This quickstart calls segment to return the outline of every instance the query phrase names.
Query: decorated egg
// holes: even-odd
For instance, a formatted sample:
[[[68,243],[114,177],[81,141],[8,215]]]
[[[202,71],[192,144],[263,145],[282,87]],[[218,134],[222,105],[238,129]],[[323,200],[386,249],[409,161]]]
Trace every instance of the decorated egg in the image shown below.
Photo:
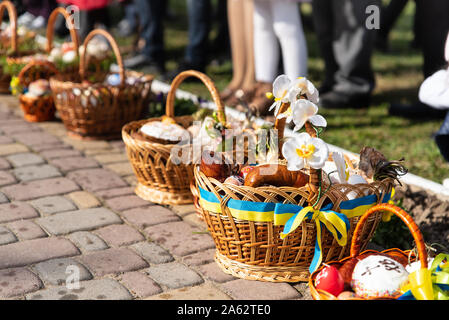
[[[239,186],[243,185],[244,183],[244,179],[242,177],[237,175],[235,175],[228,177],[224,182],[224,183],[228,183],[233,184]]]
[[[76,57],[76,52],[72,50],[73,51],[68,51],[63,54],[62,57],[62,61],[65,63],[71,63],[75,61]]]
[[[355,266],[352,276],[351,285],[356,294],[361,297],[372,298],[386,296],[394,296],[400,293],[400,286],[408,280],[408,274],[409,274],[403,266],[395,260],[385,256],[379,255],[371,255],[359,261]]]
[[[316,289],[319,289],[327,292],[337,297],[344,289],[344,282],[343,278],[339,272],[338,269],[333,266],[327,266],[321,270],[317,275],[315,281],[315,285]]]
[[[116,86],[120,84],[120,78],[119,74],[112,74],[108,76],[106,80],[107,84],[114,86]]]

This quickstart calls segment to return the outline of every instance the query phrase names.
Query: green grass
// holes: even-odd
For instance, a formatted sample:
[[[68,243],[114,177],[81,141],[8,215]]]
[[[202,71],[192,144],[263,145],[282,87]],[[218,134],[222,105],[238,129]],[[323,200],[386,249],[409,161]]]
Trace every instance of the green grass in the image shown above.
[[[325,141],[354,152],[359,152],[363,146],[371,146],[381,150],[389,159],[399,159],[404,157],[406,165],[412,173],[440,183],[445,178],[449,177],[449,165],[442,157],[432,137],[441,125],[442,121],[413,121],[388,115],[388,105],[393,102],[410,103],[417,101],[417,94],[419,87],[423,80],[422,69],[422,57],[420,51],[409,48],[413,37],[412,27],[414,10],[414,2],[410,1],[390,35],[390,53],[374,52],[372,62],[376,77],[376,85],[372,104],[369,109],[363,110],[344,109],[340,110],[320,110],[321,114],[328,120],[328,127],[323,135]],[[171,9],[175,15],[175,19],[166,22],[165,36],[167,53],[167,68],[172,71],[183,57],[184,49],[188,42],[186,9],[184,0],[170,0]],[[324,65],[318,51],[315,35],[312,30],[306,30],[309,55],[309,74],[308,78],[318,86],[322,80]],[[230,60],[221,65],[211,65],[207,67],[207,73],[214,81],[219,90],[223,90],[232,78],[232,65]],[[209,96],[207,89],[200,83],[184,83],[181,88],[205,98]],[[305,5],[302,9],[304,16],[310,17],[311,9],[309,5]],[[215,28],[211,33],[211,39],[215,34]]]

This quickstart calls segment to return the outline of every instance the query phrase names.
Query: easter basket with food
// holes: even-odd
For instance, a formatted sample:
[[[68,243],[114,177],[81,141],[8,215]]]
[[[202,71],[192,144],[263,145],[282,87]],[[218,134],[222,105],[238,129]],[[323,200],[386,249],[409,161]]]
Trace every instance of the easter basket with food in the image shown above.
[[[111,139],[119,137],[123,125],[140,118],[144,109],[148,103],[153,76],[124,69],[121,55],[117,44],[112,36],[106,30],[96,29],[88,34],[84,41],[83,48],[80,53],[79,73],[59,74],[50,79],[50,85],[56,108],[70,136],[81,139],[91,140],[98,139]],[[119,73],[111,73],[107,74],[95,72],[91,73],[86,67],[87,56],[89,52],[87,45],[96,36],[103,36],[108,40],[116,57],[119,68]]]
[[[33,40],[24,28],[19,29],[25,33],[18,36],[17,17],[17,12],[15,7],[11,1],[2,1],[0,4],[0,24],[2,23],[4,12],[7,11],[9,18],[9,26],[1,32],[0,39],[0,93],[10,93],[10,89],[11,75],[13,74],[17,75],[20,71],[23,65],[17,66],[13,63],[14,59],[36,53],[31,47],[33,46]],[[21,50],[19,51],[19,45]]]
[[[411,217],[402,209],[391,204],[379,204],[368,210],[359,221],[354,232],[349,256],[338,261],[332,261],[321,267],[310,275],[308,284],[312,297],[316,300],[449,300],[449,254],[441,253],[433,257],[429,256],[421,233],[418,227]],[[416,246],[416,250],[409,250],[403,251],[397,248],[390,249],[380,252],[373,250],[366,250],[361,252],[360,236],[369,217],[380,213],[390,213],[398,216],[411,232]]]
[[[24,117],[27,121],[34,122],[38,122],[52,120],[55,114],[55,110],[54,101],[51,93],[48,79],[52,76],[58,74],[58,71],[54,65],[48,61],[36,60],[28,63],[21,71],[18,76],[13,78],[11,82],[12,93],[17,96],[18,94],[20,106],[24,113]]]
[[[128,157],[138,181],[135,191],[137,195],[146,200],[162,204],[187,204],[193,202],[192,193],[197,194],[193,179],[193,161],[187,157],[192,156],[191,137],[198,126],[193,126],[194,119],[192,115],[180,116],[175,116],[174,104],[177,89],[186,78],[193,77],[200,79],[207,87],[217,107],[217,121],[223,125],[227,122],[223,105],[219,97],[219,93],[211,79],[201,72],[188,70],[177,75],[172,82],[166,101],[165,115],[161,117],[155,117],[126,124],[122,131],[122,138],[125,143]],[[184,162],[178,157],[179,153],[175,152],[178,148],[187,152]]]
[[[318,92],[311,82],[302,77],[292,81],[282,74],[274,81],[273,88],[276,121],[271,135],[277,142],[267,151],[273,155],[262,158],[256,157],[255,166],[249,157],[244,165],[220,161],[223,156],[217,153],[204,157],[194,169],[195,180],[200,192],[199,202],[209,231],[215,241],[216,249],[215,260],[224,272],[246,279],[276,282],[290,282],[307,281],[310,274],[323,262],[339,259],[349,255],[349,245],[355,226],[363,213],[372,206],[389,200],[395,179],[406,169],[399,163],[387,161],[378,151],[371,148],[363,148],[358,166],[338,152],[329,153],[328,145],[318,137],[328,122],[317,113]],[[374,232],[381,218],[381,213],[369,217],[360,235],[361,247],[366,246]],[[285,124],[294,121],[296,132],[305,126],[306,132],[295,133],[290,137],[284,138]]]

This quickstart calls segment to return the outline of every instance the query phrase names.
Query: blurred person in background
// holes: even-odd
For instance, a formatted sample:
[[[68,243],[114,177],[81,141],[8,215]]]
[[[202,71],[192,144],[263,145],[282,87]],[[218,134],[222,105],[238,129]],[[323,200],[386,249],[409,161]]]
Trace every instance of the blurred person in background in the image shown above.
[[[375,28],[371,30],[366,27],[366,8],[370,5],[380,6],[380,1],[376,0],[313,0],[313,14],[315,29],[318,45],[325,64],[325,77],[320,90],[320,105],[325,108],[360,108],[369,106],[371,99],[371,94],[375,85],[375,79],[371,64],[371,59],[376,32]]]
[[[78,31],[80,41],[84,41],[84,39],[90,31],[92,31],[98,24],[100,28],[106,28],[110,26],[110,22],[107,7],[110,1],[108,0],[57,0],[58,3],[63,6],[69,6],[74,5],[78,7],[79,11],[79,18],[80,28]]]
[[[433,0],[415,0],[416,4],[416,12],[418,20],[417,30],[423,57],[423,77],[427,78],[440,69],[446,64],[444,53],[445,42],[449,29],[449,1]],[[415,119],[423,119],[428,118],[443,119],[446,115],[446,111],[433,108],[425,103],[419,101],[413,105],[391,104],[388,114],[392,115]]]
[[[145,67],[147,72],[161,74],[165,72],[165,56],[164,29],[164,20],[167,8],[167,1],[163,0],[133,0],[133,4],[137,13],[136,17],[139,22],[141,30],[141,36],[144,40],[145,43],[143,48],[132,57],[124,60],[124,64],[125,68],[131,68]]]
[[[19,16],[17,21],[18,25],[23,25],[30,29],[37,29],[44,28],[48,19],[50,14],[57,6],[56,0],[22,0],[22,9],[26,10],[23,14]]]
[[[227,0],[228,25],[231,49],[232,67],[232,78],[230,82],[220,95],[224,103],[229,106],[235,106],[239,104],[241,98],[245,98],[249,100],[249,95],[253,94],[255,81],[254,68],[254,53],[253,30],[253,0]],[[240,90],[240,97],[235,94]]]
[[[272,91],[272,84],[279,72],[278,71],[281,52],[284,72],[292,81],[301,76],[304,77],[307,75],[307,57],[308,59],[307,47],[298,4],[302,0],[254,0],[254,47],[255,77],[256,83],[252,93],[247,101],[254,113],[263,116],[267,114],[271,105],[274,102],[266,97],[266,93]]]

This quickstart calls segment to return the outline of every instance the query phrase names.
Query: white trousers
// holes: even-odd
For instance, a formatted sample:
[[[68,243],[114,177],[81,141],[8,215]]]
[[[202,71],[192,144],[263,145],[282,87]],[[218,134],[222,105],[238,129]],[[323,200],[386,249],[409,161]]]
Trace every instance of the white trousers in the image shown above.
[[[283,61],[284,73],[292,80],[298,77],[307,75],[307,46],[298,7],[298,2],[291,0],[254,0],[254,42],[255,76],[257,81],[268,82],[273,82],[278,74],[279,54],[279,43],[281,49]]]

